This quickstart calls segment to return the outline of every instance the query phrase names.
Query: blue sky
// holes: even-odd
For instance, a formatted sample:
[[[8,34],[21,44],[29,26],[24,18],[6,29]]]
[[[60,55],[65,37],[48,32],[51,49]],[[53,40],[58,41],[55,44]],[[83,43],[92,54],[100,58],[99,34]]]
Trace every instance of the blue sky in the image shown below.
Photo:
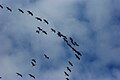
[[[67,60],[73,61],[74,67],[69,67],[72,69],[72,73],[68,73],[70,74],[69,80],[120,80],[120,57],[119,59],[120,53],[120,24],[120,0],[1,0],[0,3],[5,8],[3,9],[0,8],[0,75],[2,78],[2,80],[34,80],[28,76],[29,72],[36,76],[36,80],[65,80],[66,76],[64,75],[64,71],[67,71],[65,66],[68,66]],[[83,55],[79,61],[75,58],[74,53],[64,42],[64,41],[55,34],[50,31],[51,27],[58,31],[62,32],[64,34],[69,37],[73,37],[75,41],[77,41],[80,46],[75,48],[80,51],[81,51]],[[38,26],[39,26],[49,33],[47,36],[41,33],[38,36],[35,32]],[[39,16],[40,18],[45,19],[44,18],[48,20],[50,24],[48,25],[42,22],[39,22],[34,18],[35,16]],[[30,63],[33,58],[37,60],[37,65],[33,68]],[[30,10],[34,13],[34,17],[27,14],[26,10]],[[15,73],[18,72],[23,73],[23,78],[18,77]],[[46,60],[43,55],[44,53],[50,56],[50,60]],[[22,8],[25,13],[23,14],[17,11],[18,8]],[[10,7],[13,11],[12,13],[6,10],[6,6]]]

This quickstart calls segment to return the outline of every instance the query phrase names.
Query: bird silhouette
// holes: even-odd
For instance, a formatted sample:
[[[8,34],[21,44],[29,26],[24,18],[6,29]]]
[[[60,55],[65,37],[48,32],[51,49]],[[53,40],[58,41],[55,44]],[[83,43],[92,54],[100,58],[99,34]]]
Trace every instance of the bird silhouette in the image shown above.
[[[31,62],[32,66],[35,66],[35,63],[33,62]]]
[[[49,58],[45,53],[44,56],[46,59],[50,59]]]
[[[1,8],[3,9],[3,6],[1,4],[0,7]]]
[[[29,74],[29,76],[35,79],[35,78],[36,77],[31,74]]]
[[[65,39],[66,39],[68,38],[64,35],[61,36]]]
[[[67,69],[70,73],[71,71],[71,70],[68,66]]]
[[[19,10],[22,14],[23,13],[25,12],[23,10],[18,8],[18,12]]]
[[[47,20],[45,19],[43,19],[46,24],[49,24]]]
[[[66,78],[66,80],[69,80],[69,78]]]
[[[72,67],[73,65],[69,60],[68,62]]]
[[[57,35],[60,37],[62,36],[61,32],[58,31]]]
[[[46,31],[42,31],[43,33],[47,35],[47,32]]]
[[[18,73],[16,73],[18,76],[23,77],[22,74]]]
[[[78,46],[80,46],[76,43],[78,42],[74,42],[75,45]]]
[[[8,7],[6,7],[8,11],[13,12],[11,11],[13,10]]]
[[[32,59],[32,62],[36,63],[36,60],[34,59]]]
[[[69,38],[70,40],[73,45],[75,45],[75,44],[72,38],[70,36]]]
[[[38,27],[37,27],[41,32],[42,30],[42,28]]]
[[[68,73],[64,71],[64,73],[67,77],[68,76],[70,75]]]
[[[34,18],[40,21],[42,21],[42,19],[38,17],[36,17]]]
[[[39,31],[37,29],[36,32],[37,33],[39,34]]]
[[[63,38],[63,39],[68,45],[68,42],[66,38]]]
[[[29,15],[30,14],[32,17],[33,15],[33,13],[31,11],[27,11]]]
[[[1,77],[0,77],[1,80],[3,78]]]
[[[78,60],[80,60],[80,58],[76,53],[75,55]]]
[[[55,34],[56,32],[52,27],[51,29]]]

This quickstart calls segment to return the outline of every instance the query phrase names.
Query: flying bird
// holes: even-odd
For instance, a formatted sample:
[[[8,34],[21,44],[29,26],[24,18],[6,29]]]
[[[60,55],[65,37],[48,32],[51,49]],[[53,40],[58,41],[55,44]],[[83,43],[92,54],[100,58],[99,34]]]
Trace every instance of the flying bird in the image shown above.
[[[36,60],[34,59],[32,59],[32,62],[36,63]]]
[[[73,45],[75,45],[75,44],[72,38],[70,36],[69,38],[70,40]]]
[[[36,17],[34,18],[40,21],[42,21],[42,19],[38,17]]]
[[[66,78],[66,80],[69,80],[69,78]]]
[[[78,51],[76,49],[76,53],[81,56],[83,55]]]
[[[58,31],[57,35],[60,37],[63,35]]]
[[[72,62],[68,61],[68,63],[72,66],[73,66]]]
[[[8,11],[13,12],[11,11],[13,10],[8,7],[6,7]]]
[[[23,77],[20,73],[16,73],[18,76]]]
[[[66,39],[68,38],[64,35],[61,36],[65,39]]]
[[[78,46],[80,46],[76,43],[78,42],[74,42],[75,45]]]
[[[71,71],[71,70],[68,66],[67,69],[70,73]]]
[[[76,53],[75,55],[78,60],[80,60],[80,58]]]
[[[49,24],[47,20],[45,19],[43,19],[46,24]]]
[[[64,73],[67,77],[68,76],[70,75],[68,73],[64,71]]]
[[[25,12],[23,10],[18,8],[18,12],[19,10],[22,14],[23,13]]]
[[[0,77],[1,80],[3,78],[1,77]]]
[[[35,79],[35,78],[36,77],[31,74],[29,74],[29,76]]]
[[[0,7],[1,8],[3,9],[3,6],[1,4]]]
[[[38,27],[37,27],[41,32],[42,30],[42,28]]]
[[[55,34],[56,32],[52,27],[51,29]]]
[[[39,34],[39,31],[37,29],[36,32],[37,33]]]
[[[26,11],[32,16],[33,16],[33,13],[30,11]]]
[[[63,39],[68,45],[68,42],[66,38],[63,38]]]
[[[43,33],[47,35],[47,32],[46,31],[42,31]]]
[[[33,62],[31,62],[32,66],[35,66],[35,63]]]
[[[45,53],[44,56],[46,59],[50,59],[49,58]]]

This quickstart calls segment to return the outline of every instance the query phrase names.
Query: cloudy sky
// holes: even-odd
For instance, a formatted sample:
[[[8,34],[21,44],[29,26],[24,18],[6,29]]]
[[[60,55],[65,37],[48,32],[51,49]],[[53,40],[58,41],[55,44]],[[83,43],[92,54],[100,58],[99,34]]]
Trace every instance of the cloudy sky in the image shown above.
[[[36,80],[65,80],[66,76],[64,75],[64,71],[68,72],[70,76],[69,79],[72,80],[120,80],[120,41],[120,0],[0,0],[0,4],[5,8],[1,9],[0,7],[0,75],[2,78],[2,80],[34,80],[27,74],[32,73],[36,78]],[[56,31],[60,31],[68,37],[72,37],[79,45],[79,47],[74,47],[79,51],[83,53],[80,61],[76,59],[72,50],[66,45],[64,41],[51,31],[50,28],[54,28]],[[40,34],[36,34],[36,30],[39,25],[44,30],[49,34],[47,35],[40,32]],[[69,66],[68,61],[69,60],[74,63],[74,67],[70,67],[72,71],[70,74],[67,70],[65,66]],[[36,16],[40,17],[40,18],[48,20],[49,25],[45,24],[44,22],[40,22],[35,19]],[[36,59],[37,63],[35,67],[31,67],[31,59]],[[28,10],[32,11],[34,15],[32,18],[26,11]],[[51,58],[48,60],[46,60],[43,55],[45,53]],[[23,79],[16,75],[16,72],[22,73]],[[26,13],[22,14],[16,9],[20,8]],[[7,6],[11,8],[13,12],[9,12],[6,8]]]

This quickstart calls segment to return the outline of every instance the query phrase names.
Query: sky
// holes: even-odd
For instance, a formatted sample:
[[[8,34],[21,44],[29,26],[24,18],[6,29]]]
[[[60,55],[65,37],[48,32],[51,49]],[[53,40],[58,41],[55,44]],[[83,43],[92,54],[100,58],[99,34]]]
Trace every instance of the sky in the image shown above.
[[[0,7],[0,74],[1,80],[35,80],[28,76],[29,73],[33,74],[36,78],[36,80],[66,80],[66,75],[65,77],[64,71],[68,72],[70,76],[69,77],[70,80],[120,80],[120,57],[119,59],[120,53],[120,13],[120,0],[0,0],[0,4],[5,8],[1,9]],[[80,46],[74,48],[82,53],[81,60],[77,60],[75,56],[73,51],[67,46],[63,40],[54,33],[50,31],[50,28],[54,28],[56,31],[60,31],[68,37],[72,37]],[[47,35],[42,33],[38,34],[35,32],[38,26],[45,30],[49,34]],[[49,23],[48,25],[43,22],[37,21],[34,17],[38,16],[43,19],[46,19]],[[37,62],[35,67],[32,67],[31,63],[31,59],[35,59]],[[34,16],[30,16],[27,12],[28,9],[33,12]],[[65,67],[68,66],[71,68],[72,72],[70,74]],[[43,54],[46,54],[51,58],[48,60],[44,58]],[[16,71],[22,74],[23,78],[16,75]],[[68,60],[72,62],[74,66],[70,67],[68,63]],[[11,8],[13,12],[9,12],[6,8],[7,6]],[[23,14],[16,9],[21,8],[25,13]]]

